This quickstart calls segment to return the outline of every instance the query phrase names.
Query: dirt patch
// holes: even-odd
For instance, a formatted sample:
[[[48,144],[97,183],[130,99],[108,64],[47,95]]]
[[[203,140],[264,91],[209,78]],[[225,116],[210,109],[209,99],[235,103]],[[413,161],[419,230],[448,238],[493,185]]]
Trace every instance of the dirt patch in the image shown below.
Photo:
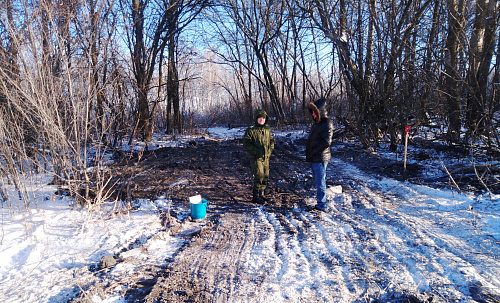
[[[148,199],[154,199],[163,195],[176,202],[186,202],[190,196],[200,194],[213,205],[223,206],[234,205],[238,207],[251,204],[251,194],[253,178],[250,171],[250,166],[247,154],[242,145],[241,140],[206,140],[202,139],[182,147],[165,147],[146,154],[141,161],[137,162],[137,158],[124,159],[116,165],[113,174],[120,179],[119,198],[123,200]],[[266,193],[272,201],[268,206],[280,208],[293,207],[294,203],[298,203],[303,200],[305,189],[302,182],[294,181],[296,172],[308,173],[308,166],[302,158],[300,148],[289,140],[277,144],[270,161],[271,170],[269,184]]]

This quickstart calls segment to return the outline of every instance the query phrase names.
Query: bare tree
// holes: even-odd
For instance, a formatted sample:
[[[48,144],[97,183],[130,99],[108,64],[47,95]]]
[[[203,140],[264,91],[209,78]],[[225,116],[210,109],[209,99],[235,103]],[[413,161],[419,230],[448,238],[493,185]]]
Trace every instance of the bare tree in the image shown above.
[[[232,68],[237,85],[236,87],[237,91],[231,95],[240,96],[240,100],[236,100],[242,103],[244,110],[242,111],[243,117],[240,119],[244,122],[253,122],[253,105],[258,103],[254,99],[254,78],[257,82],[258,76],[255,71],[256,65],[256,60],[250,44],[245,36],[235,22],[224,22],[226,17],[225,13],[232,11],[222,6],[214,6],[211,10],[205,12],[205,16],[212,26],[208,31],[215,34],[210,35],[207,42],[209,48],[213,53],[217,54],[220,60],[213,58],[206,58],[210,61],[228,65]],[[227,83],[221,83],[222,86],[227,87]]]
[[[445,84],[444,91],[446,92],[446,96],[448,108],[449,124],[448,137],[450,141],[455,141],[459,138],[461,125],[460,108],[460,104],[457,84],[459,80],[458,68],[459,42],[460,37],[463,32],[463,10],[464,4],[463,0],[447,0],[448,18],[448,35],[446,40],[445,59]]]
[[[197,17],[203,8],[210,4],[208,0],[168,0],[154,2],[147,0],[132,0],[131,11],[132,31],[129,36],[129,45],[131,52],[133,64],[133,70],[137,87],[137,117],[134,132],[138,131],[142,136],[143,140],[147,142],[151,141],[152,135],[152,124],[153,114],[150,109],[149,94],[153,78],[159,58],[168,44],[169,66],[167,85],[167,89],[174,112],[174,122],[177,128],[180,128],[180,117],[178,97],[178,80],[176,75],[175,58],[176,36]]]
[[[88,0],[90,18],[90,29],[89,42],[90,44],[88,48],[89,52],[90,63],[92,71],[92,84],[94,93],[96,97],[95,111],[96,123],[96,129],[99,139],[105,144],[107,144],[107,140],[105,116],[105,106],[106,100],[105,91],[105,87],[108,75],[108,45],[110,45],[116,26],[116,20],[110,17],[113,7],[111,3],[97,0]],[[102,31],[108,31],[108,37],[104,37]],[[104,25],[108,22],[110,22],[108,26]],[[99,60],[102,55],[102,61]]]
[[[255,68],[251,69],[247,66],[246,69],[255,74],[255,78],[265,90],[275,113],[280,119],[284,118],[283,106],[281,101],[273,72],[273,65],[270,59],[269,53],[272,41],[280,35],[283,22],[282,11],[286,8],[283,1],[272,2],[253,0],[251,2],[235,0],[224,1],[223,6],[234,24],[241,32],[245,38],[257,60],[258,73],[261,73],[262,77],[258,74]],[[240,62],[242,65],[246,62]]]
[[[345,16],[347,9],[341,5],[338,14],[335,7],[329,1],[314,0],[306,3],[303,7],[315,23],[334,44],[339,54],[343,74],[347,81],[358,96],[360,111],[358,115],[358,133],[365,147],[369,146],[369,141],[364,137],[366,122],[372,133],[370,138],[376,138],[380,123],[384,120],[390,134],[391,144],[391,149],[395,150],[398,141],[398,137],[395,126],[397,122],[395,108],[396,104],[395,85],[397,67],[405,48],[408,44],[413,32],[417,27],[421,18],[431,1],[423,1],[416,4],[412,1],[400,3],[392,2],[385,2],[379,5],[374,1],[369,1],[369,20],[375,20],[369,23],[369,28],[375,28],[379,37],[379,41],[387,41],[382,47],[387,47],[384,52],[379,46],[379,66],[377,79],[379,87],[378,93],[374,95],[374,91],[370,91],[369,74],[365,75],[363,71],[363,61],[370,67],[372,51],[368,49],[366,53],[368,57],[364,60],[359,60],[363,55],[364,46],[359,44],[354,48],[348,43],[351,39],[344,29]],[[367,45],[371,48],[371,35],[369,30]],[[377,10],[383,11],[383,19]],[[362,18],[363,14],[359,14],[357,18]],[[358,22],[358,27],[363,25]],[[383,29],[382,24],[387,24]],[[357,55],[358,61],[354,60]],[[366,72],[371,73],[367,68]]]
[[[58,1],[41,1],[37,3],[18,2],[11,6],[13,17],[9,17],[10,13],[0,15],[4,31],[9,37],[10,45],[16,49],[15,61],[8,62],[4,57],[0,58],[0,93],[9,105],[0,111],[0,131],[8,140],[0,142],[1,154],[10,157],[2,160],[9,164],[9,178],[15,181],[18,191],[26,203],[30,202],[22,182],[26,175],[38,168],[54,174],[54,182],[67,189],[80,204],[103,199],[103,191],[106,177],[103,169],[88,170],[89,166],[99,167],[103,160],[103,150],[99,144],[95,145],[92,160],[88,156],[89,148],[93,142],[98,142],[93,135],[104,132],[101,111],[91,113],[99,92],[105,102],[106,82],[104,77],[97,92],[95,88],[95,74],[98,66],[105,68],[106,64],[99,62],[100,58],[106,59],[106,55],[101,53],[92,57],[97,51],[99,43],[111,42],[111,37],[105,40],[93,30],[86,30],[92,19],[81,6],[71,6],[72,2]],[[90,1],[89,5],[105,3]],[[105,71],[100,70],[99,75],[106,75]],[[17,76],[13,76],[12,70],[16,70]]]
[[[428,121],[428,115],[429,111],[427,108],[428,104],[428,100],[432,94],[437,83],[434,79],[438,79],[437,74],[435,67],[433,68],[436,64],[433,64],[434,58],[434,51],[436,43],[438,31],[441,3],[442,0],[434,0],[432,19],[431,27],[429,31],[426,48],[426,53],[424,58],[422,71],[424,78],[423,82],[424,88],[423,94],[421,99],[419,113],[417,119],[425,123]]]
[[[470,89],[469,97],[467,101],[467,125],[469,134],[480,133],[490,133],[485,127],[489,124],[487,120],[491,118],[487,114],[489,100],[488,95],[488,88],[491,63],[497,38],[498,16],[498,5],[497,0],[477,0],[476,3],[474,27],[470,41],[468,82]]]

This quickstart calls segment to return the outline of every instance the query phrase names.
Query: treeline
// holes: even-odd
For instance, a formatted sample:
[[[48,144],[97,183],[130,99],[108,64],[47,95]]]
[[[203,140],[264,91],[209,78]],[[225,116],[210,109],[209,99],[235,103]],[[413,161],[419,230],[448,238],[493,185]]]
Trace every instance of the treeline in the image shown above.
[[[126,141],[139,140],[150,142],[155,131],[173,135],[197,127],[219,124],[249,123],[254,108],[263,106],[281,125],[308,122],[307,103],[322,96],[330,100],[330,112],[346,129],[359,138],[365,148],[376,146],[383,136],[390,138],[391,148],[395,151],[406,126],[424,125],[438,128],[448,143],[470,145],[483,143],[489,148],[497,148],[500,142],[498,134],[500,103],[497,96],[500,82],[498,31],[499,10],[497,0],[354,0],[277,0],[73,0],[3,0],[0,5],[0,141],[1,175],[23,192],[23,175],[35,169],[51,170],[73,190],[73,194],[85,200],[105,198],[105,186],[111,179],[102,169],[86,169],[101,163],[103,151]],[[89,157],[89,145],[96,153]]]

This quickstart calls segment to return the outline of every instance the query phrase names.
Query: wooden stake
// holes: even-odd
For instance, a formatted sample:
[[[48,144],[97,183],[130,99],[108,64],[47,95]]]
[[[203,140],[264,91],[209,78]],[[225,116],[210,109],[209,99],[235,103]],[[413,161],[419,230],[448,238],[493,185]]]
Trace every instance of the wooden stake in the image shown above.
[[[404,170],[406,170],[407,153],[407,148],[408,138],[408,134],[406,134],[405,137],[405,143],[404,158]]]
[[[411,127],[412,126],[407,126],[405,129],[405,143],[404,160],[404,171],[406,171],[407,152],[408,138],[408,134]]]

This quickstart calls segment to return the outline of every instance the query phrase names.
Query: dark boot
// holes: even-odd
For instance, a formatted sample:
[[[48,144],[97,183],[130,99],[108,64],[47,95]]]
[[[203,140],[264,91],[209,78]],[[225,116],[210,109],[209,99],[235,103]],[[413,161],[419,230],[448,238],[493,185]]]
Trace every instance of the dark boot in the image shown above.
[[[252,202],[258,204],[265,204],[265,199],[264,201],[261,197],[260,199],[259,191],[257,190],[253,190],[253,198]]]
[[[268,200],[265,195],[265,191],[263,190],[259,190],[259,196],[262,200],[267,201],[268,201]]]

